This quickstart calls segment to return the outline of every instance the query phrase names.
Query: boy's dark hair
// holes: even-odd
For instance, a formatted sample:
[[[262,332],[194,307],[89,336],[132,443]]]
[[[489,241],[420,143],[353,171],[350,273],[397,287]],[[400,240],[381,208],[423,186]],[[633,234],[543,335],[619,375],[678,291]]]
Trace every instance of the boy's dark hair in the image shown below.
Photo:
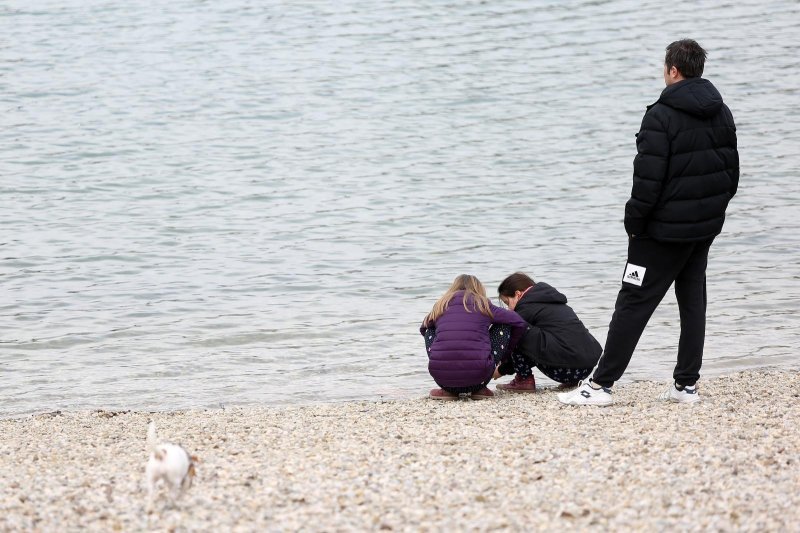
[[[516,272],[503,280],[498,287],[498,295],[510,297],[514,295],[516,291],[523,291],[535,284],[532,278],[521,272]]]
[[[706,51],[694,40],[690,39],[683,39],[672,43],[666,47],[665,64],[668,70],[675,66],[684,78],[694,78],[702,76],[704,65],[707,55]]]

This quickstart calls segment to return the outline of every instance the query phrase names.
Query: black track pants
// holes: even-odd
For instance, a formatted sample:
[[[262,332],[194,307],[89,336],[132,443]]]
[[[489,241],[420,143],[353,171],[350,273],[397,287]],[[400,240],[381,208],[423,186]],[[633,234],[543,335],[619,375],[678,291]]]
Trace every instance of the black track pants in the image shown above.
[[[674,281],[679,310],[681,328],[677,362],[673,376],[678,385],[692,385],[698,380],[701,367],[705,333],[706,297],[706,281],[705,274],[709,249],[713,240],[687,243],[673,243],[659,242],[645,236],[631,238],[628,249],[628,260],[612,318],[604,350],[592,379],[600,385],[609,387],[622,376],[629,363],[636,346],[648,321]]]

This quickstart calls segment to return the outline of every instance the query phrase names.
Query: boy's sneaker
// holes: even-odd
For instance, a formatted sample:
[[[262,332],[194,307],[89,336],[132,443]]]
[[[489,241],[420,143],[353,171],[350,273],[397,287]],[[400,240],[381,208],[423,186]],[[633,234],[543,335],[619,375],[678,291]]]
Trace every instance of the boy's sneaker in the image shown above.
[[[663,401],[668,401],[680,403],[695,403],[701,400],[698,394],[696,385],[690,386],[682,386],[674,383],[667,388],[668,389],[659,395],[659,399]]]
[[[611,393],[611,389],[606,387],[594,388],[592,385],[593,381],[590,379],[580,382],[578,388],[572,391],[558,394],[558,400],[562,403],[568,405],[577,405],[608,406],[613,404],[613,399]]]
[[[536,388],[535,379],[533,375],[526,378],[522,378],[517,375],[508,384],[498,384],[497,389],[504,391],[510,392],[529,393],[536,392]]]
[[[471,398],[474,400],[479,400],[488,399],[494,397],[494,393],[487,387],[483,387],[483,388],[475,392],[471,393]]]

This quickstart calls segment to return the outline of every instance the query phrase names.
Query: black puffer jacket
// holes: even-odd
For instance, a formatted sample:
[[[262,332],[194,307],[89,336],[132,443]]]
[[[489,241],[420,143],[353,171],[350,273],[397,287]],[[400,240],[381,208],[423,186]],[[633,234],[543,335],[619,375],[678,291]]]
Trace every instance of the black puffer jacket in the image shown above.
[[[732,115],[716,88],[705,78],[689,78],[666,87],[657,102],[648,107],[637,137],[637,155],[634,161],[634,173],[631,197],[625,208],[625,229],[629,235],[646,235],[658,241],[689,242],[709,239],[719,234],[722,228],[728,203],[737,191],[739,176],[739,165],[736,130]]]
[[[567,302],[567,297],[548,284],[539,282],[526,292],[515,306],[514,311],[518,314],[531,326],[519,342],[516,351],[524,355],[533,362],[560,368],[593,368],[601,355],[602,349],[599,343],[590,333]],[[513,365],[504,362],[499,371],[505,375],[513,372]]]

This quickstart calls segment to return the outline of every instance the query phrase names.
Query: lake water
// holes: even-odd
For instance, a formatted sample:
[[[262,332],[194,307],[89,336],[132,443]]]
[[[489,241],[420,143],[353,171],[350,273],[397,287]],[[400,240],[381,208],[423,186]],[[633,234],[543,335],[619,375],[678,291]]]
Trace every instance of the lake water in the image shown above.
[[[24,2],[11,0],[0,6],[0,319],[0,415],[78,408],[155,409],[417,397],[433,386],[417,325],[457,273],[474,273],[494,292],[506,274],[520,269],[559,288],[601,343],[605,337],[626,258],[623,207],[630,191],[635,138],[644,111],[662,89],[663,48],[676,38],[695,37],[709,52],[705,75],[719,88],[737,120],[742,169],[740,190],[710,257],[705,376],[762,366],[798,368],[800,280],[800,54],[800,4],[794,1],[694,2],[621,1],[307,2],[110,1]],[[654,315],[624,379],[670,379],[678,338],[677,307],[671,294]]]

